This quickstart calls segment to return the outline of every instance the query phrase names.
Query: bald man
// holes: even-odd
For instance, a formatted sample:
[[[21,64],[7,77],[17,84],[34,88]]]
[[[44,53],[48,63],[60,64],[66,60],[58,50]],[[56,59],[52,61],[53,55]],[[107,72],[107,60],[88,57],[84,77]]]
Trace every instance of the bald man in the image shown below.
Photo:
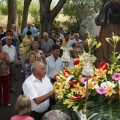
[[[32,65],[31,67],[32,73],[25,81],[22,86],[24,95],[28,96],[29,97],[31,101],[32,109],[31,116],[36,120],[41,120],[42,116],[47,112],[50,105],[49,100],[49,98],[53,95],[54,91],[53,93],[53,87],[51,83],[49,78],[46,75],[45,77],[46,71],[45,67],[44,63],[43,63],[39,61],[35,61]]]

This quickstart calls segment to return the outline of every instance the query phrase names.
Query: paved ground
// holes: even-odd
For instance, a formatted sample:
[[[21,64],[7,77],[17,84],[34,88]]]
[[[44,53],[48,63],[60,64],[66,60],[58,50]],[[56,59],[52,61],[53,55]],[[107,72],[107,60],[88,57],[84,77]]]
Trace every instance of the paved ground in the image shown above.
[[[21,74],[20,72],[21,70],[21,65],[17,65],[19,66],[16,66],[16,78],[15,76],[16,80],[14,82],[14,87],[17,91],[17,93],[10,93],[10,97],[11,105],[10,107],[0,106],[0,120],[10,120],[11,116],[15,115],[14,114],[14,108],[17,97],[20,95],[22,90],[21,89],[22,84],[24,80],[24,73]]]

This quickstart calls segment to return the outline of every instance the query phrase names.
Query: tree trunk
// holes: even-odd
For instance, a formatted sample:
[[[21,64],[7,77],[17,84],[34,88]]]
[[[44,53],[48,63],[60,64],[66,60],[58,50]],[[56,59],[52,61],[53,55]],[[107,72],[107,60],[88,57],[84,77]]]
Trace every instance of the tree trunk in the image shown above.
[[[50,7],[52,0],[39,0],[40,2],[40,38],[42,38],[43,33],[46,32],[50,35],[51,35],[52,31],[53,22],[55,18],[60,11],[63,7],[63,6],[66,2],[66,0],[59,0],[59,1],[55,7],[51,10],[50,11]]]
[[[8,0],[8,18],[7,29],[11,29],[12,28],[12,24],[15,24],[16,22],[16,0]]]
[[[28,17],[28,15],[29,7],[32,0],[24,0],[24,3],[23,16],[22,22],[21,33],[26,26]]]

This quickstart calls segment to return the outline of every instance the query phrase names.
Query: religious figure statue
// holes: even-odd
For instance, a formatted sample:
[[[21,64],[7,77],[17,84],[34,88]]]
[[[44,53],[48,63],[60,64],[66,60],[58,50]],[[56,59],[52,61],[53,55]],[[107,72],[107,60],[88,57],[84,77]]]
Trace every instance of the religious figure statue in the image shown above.
[[[101,26],[100,33],[99,31],[98,42],[99,40],[102,44],[102,46],[98,49],[97,49],[96,53],[97,61],[97,65],[101,62],[108,62],[109,64],[109,57],[112,51],[112,47],[107,43],[105,38],[110,38],[112,37],[112,33],[114,33],[116,35],[120,36],[120,0],[111,0],[109,1],[104,3],[101,10],[99,14],[96,18],[95,21],[97,26]],[[118,43],[116,51],[120,53],[120,43]]]

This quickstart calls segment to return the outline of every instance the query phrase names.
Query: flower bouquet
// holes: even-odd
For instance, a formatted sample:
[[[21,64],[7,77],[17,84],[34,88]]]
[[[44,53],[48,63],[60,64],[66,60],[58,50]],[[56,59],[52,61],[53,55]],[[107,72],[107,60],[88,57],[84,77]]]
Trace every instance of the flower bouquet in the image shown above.
[[[111,63],[109,64],[104,62],[100,63],[98,67],[97,68],[91,63],[95,61],[95,57],[93,56],[94,50],[100,46],[100,43],[97,43],[96,39],[94,39],[91,37],[88,38],[89,53],[83,53],[79,58],[74,61],[74,67],[72,68],[69,67],[55,75],[56,82],[54,84],[54,88],[56,96],[58,100],[57,104],[55,105],[54,109],[60,109],[64,112],[68,113],[71,116],[72,120],[77,120],[76,116],[76,112],[73,111],[78,111],[82,110],[82,113],[86,115],[87,119],[91,120],[95,120],[99,119],[104,120],[120,120],[120,113],[119,115],[120,107],[120,102],[119,104],[120,96],[120,55],[115,51],[117,44],[120,40],[120,37],[117,36],[113,34],[112,38],[106,38],[107,42],[111,45],[113,46],[113,51],[110,57],[110,59]],[[91,61],[90,68],[89,65],[86,65],[86,60]]]

